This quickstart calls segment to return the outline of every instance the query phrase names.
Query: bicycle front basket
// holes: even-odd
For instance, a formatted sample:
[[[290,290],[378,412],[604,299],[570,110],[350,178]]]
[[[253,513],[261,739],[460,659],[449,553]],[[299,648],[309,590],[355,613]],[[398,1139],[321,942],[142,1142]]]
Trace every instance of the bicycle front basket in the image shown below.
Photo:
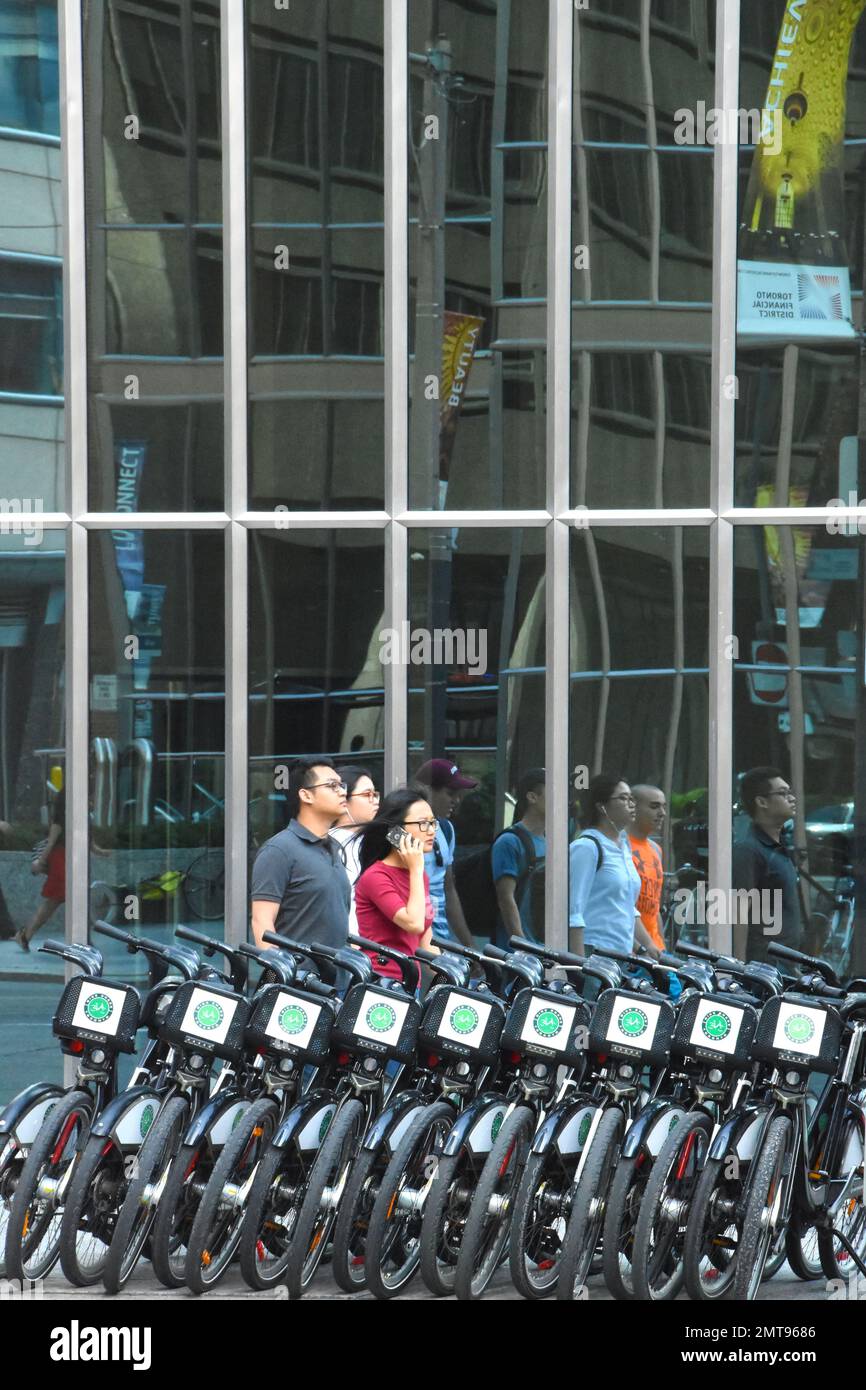
[[[286,1055],[319,1065],[329,1058],[334,1012],[328,1000],[275,982],[258,991],[253,1002],[246,1033],[246,1041],[249,1046],[273,1055]]]
[[[134,1052],[136,1048],[136,1030],[139,1022],[140,996],[134,986],[78,975],[66,984],[52,1022],[53,1034],[65,1040],[81,1040],[100,1043],[108,1050],[118,1052]]]
[[[668,1061],[675,1022],[675,1013],[670,1003],[660,994],[609,988],[600,995],[594,1008],[590,1031],[590,1048],[595,1053],[617,1057],[639,1058],[648,1066],[660,1066]]]
[[[455,988],[448,984],[440,984],[430,991],[426,1000],[418,1036],[419,1047],[449,1059],[465,1060],[470,1058],[482,1064],[492,1065],[498,1060],[500,1040],[505,1020],[505,1009],[501,1001],[494,996]]]
[[[243,1052],[244,1032],[249,1016],[249,1003],[243,996],[216,982],[186,981],[174,993],[163,1024],[160,1029],[160,1037],[175,1046],[190,1050],[203,1051],[228,1060],[238,1060]]]
[[[358,983],[349,989],[334,1025],[333,1043],[351,1053],[374,1053],[408,1063],[414,1057],[421,1007],[416,1000],[401,990],[393,990],[365,983]]]
[[[724,1070],[737,1069],[748,1064],[759,1016],[757,1010],[753,1005],[737,1001],[728,994],[719,992],[706,994],[696,993],[687,998],[678,1010],[671,1052],[677,1058],[688,1056],[695,1059],[711,1061]]]
[[[506,1052],[554,1057],[563,1065],[576,1066],[585,1060],[587,1035],[591,1014],[590,1006],[576,996],[527,986],[519,991],[508,1012],[501,1040],[501,1051]]]
[[[842,1026],[840,1014],[833,1007],[809,995],[787,993],[767,1001],[762,1008],[753,1048],[754,1058],[782,1067],[827,1073],[835,1071],[840,1047]]]

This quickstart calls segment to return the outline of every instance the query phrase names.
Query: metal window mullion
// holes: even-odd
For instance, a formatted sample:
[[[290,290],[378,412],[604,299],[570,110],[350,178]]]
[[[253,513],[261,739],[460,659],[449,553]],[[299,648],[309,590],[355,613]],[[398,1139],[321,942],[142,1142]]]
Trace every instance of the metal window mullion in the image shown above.
[[[236,0],[221,0],[221,114],[223,194],[225,453],[224,489],[229,522],[226,530],[224,562],[226,627],[225,670],[225,940],[234,943],[246,940],[248,919],[248,529],[235,518],[246,512],[248,475],[247,359],[246,79],[244,6]]]
[[[713,346],[711,463],[711,502],[719,518],[712,527],[710,548],[709,707],[709,878],[711,886],[727,889],[731,883],[733,752],[733,664],[730,640],[734,635],[734,528],[723,516],[732,506],[735,444],[735,400],[731,391],[722,390],[725,379],[733,379],[736,365],[736,248],[738,188],[738,147],[721,141],[714,149],[713,296],[712,342]],[[721,110],[737,109],[739,82],[739,0],[720,0],[717,9],[715,106]],[[731,949],[731,925],[710,923],[708,930],[711,949]]]
[[[573,31],[574,13],[570,0],[551,0],[549,15],[548,125],[549,153],[547,351],[548,386],[547,409],[547,508],[554,516],[568,509],[570,452],[571,258],[571,158]],[[552,519],[546,533],[545,639],[546,651],[545,718],[545,763],[547,770],[545,939],[558,949],[568,947],[568,880],[567,876],[569,775],[569,594],[570,534],[568,525]]]
[[[385,458],[385,510],[390,520],[386,523],[384,554],[384,626],[398,629],[408,615],[408,534],[405,526],[393,518],[401,517],[408,509],[408,380],[408,150],[409,128],[408,78],[408,0],[384,0],[384,139],[385,149],[384,244]],[[383,668],[384,703],[385,789],[406,780],[408,729],[408,669],[394,662]]]
[[[89,931],[89,847],[88,782],[89,691],[87,534],[76,520],[87,508],[87,360],[85,182],[84,178],[83,57],[82,11],[78,0],[62,0],[59,9],[60,92],[64,254],[63,289],[64,324],[65,465],[66,507],[72,521],[66,532],[65,582],[66,586],[64,637],[65,738],[66,840],[67,845],[65,931],[66,940],[85,942]]]

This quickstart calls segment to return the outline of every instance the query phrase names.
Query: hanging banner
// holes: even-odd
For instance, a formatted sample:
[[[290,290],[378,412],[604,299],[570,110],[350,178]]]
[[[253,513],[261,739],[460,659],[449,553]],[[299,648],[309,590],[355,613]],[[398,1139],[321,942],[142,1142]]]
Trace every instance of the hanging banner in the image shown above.
[[[440,448],[439,452],[440,506],[444,503],[457,424],[477,345],[484,322],[482,318],[446,310],[443,316],[442,370],[440,388]]]
[[[143,582],[144,562],[143,533],[139,530],[114,529],[111,533],[114,544],[118,571],[123,585],[128,616],[131,622],[137,611]],[[147,445],[145,441],[118,441],[115,448],[115,460],[117,481],[115,511],[129,513],[138,511],[140,482],[146,457]]]
[[[844,154],[847,73],[853,33],[866,5],[866,0],[787,0],[764,105],[762,125],[781,122],[781,139],[756,144],[740,225],[738,252],[738,335],[748,343],[780,338],[788,342],[854,340],[848,258],[845,241]]]

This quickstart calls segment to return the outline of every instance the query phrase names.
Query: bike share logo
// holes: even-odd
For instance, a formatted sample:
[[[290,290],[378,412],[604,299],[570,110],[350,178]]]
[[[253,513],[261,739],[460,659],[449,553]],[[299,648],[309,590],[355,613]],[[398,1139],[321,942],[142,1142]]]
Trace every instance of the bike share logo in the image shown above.
[[[397,1014],[392,1006],[384,1002],[378,1002],[369,1007],[365,1016],[366,1024],[374,1033],[383,1034],[389,1032],[397,1022]]]
[[[500,1110],[496,1114],[493,1119],[491,1127],[491,1142],[495,1142],[501,1128],[505,1114],[504,1110]]]
[[[641,1009],[635,1006],[629,1006],[620,1013],[617,1023],[620,1032],[625,1036],[632,1039],[639,1037],[646,1032],[649,1022],[648,1015]]]
[[[471,1005],[461,1004],[453,1009],[449,1019],[450,1025],[454,1032],[464,1036],[468,1035],[474,1032],[478,1026],[480,1021],[478,1012]]]
[[[580,1124],[578,1134],[578,1146],[582,1148],[585,1144],[591,1128],[593,1116],[591,1112],[587,1112],[583,1117]]]
[[[292,1004],[284,1007],[278,1017],[279,1027],[289,1036],[300,1034],[307,1027],[308,1016],[305,1010],[299,1004]]]
[[[792,1014],[785,1021],[783,1030],[786,1037],[793,1045],[798,1046],[804,1045],[811,1041],[815,1033],[815,1025],[812,1019],[804,1014]]]
[[[221,1005],[214,999],[207,999],[202,1001],[196,1006],[193,1016],[195,1024],[204,1031],[212,1031],[218,1028],[224,1019],[224,1011]]]
[[[712,1042],[721,1042],[729,1036],[732,1026],[730,1017],[720,1008],[705,1015],[700,1026],[705,1037]]]
[[[88,998],[83,1007],[84,1014],[89,1021],[95,1024],[105,1023],[111,1016],[114,1010],[114,1006],[109,996],[103,993],[93,993]]]
[[[554,1008],[548,1006],[538,1011],[533,1019],[532,1025],[536,1033],[544,1039],[549,1040],[557,1036],[561,1031],[564,1023],[563,1016]]]
[[[144,1139],[152,1125],[155,1114],[155,1107],[151,1104],[147,1104],[141,1112],[140,1121],[140,1137]]]

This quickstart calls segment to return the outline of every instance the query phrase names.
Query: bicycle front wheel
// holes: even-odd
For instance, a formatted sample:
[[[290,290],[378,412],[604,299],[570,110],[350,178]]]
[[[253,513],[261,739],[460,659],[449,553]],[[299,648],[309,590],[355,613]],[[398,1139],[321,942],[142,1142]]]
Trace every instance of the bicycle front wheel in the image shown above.
[[[289,1245],[286,1267],[286,1282],[291,1300],[300,1298],[312,1282],[328,1243],[352,1164],[358,1152],[364,1131],[365,1111],[361,1101],[349,1100],[344,1103],[336,1113],[316,1158],[293,1237]]]
[[[444,1144],[455,1118],[454,1108],[445,1102],[438,1102],[421,1108],[398,1146],[386,1171],[371,1213],[367,1247],[367,1286],[378,1299],[388,1299],[400,1292],[416,1274],[420,1262],[423,1201],[428,1193]]]
[[[666,1140],[654,1163],[641,1205],[635,1229],[632,1257],[632,1278],[635,1298],[652,1301],[669,1301],[676,1297],[683,1282],[683,1247],[693,1199],[708,1152],[712,1127],[710,1117],[701,1113],[686,1116]]]
[[[736,1300],[754,1300],[758,1292],[767,1258],[780,1235],[780,1223],[786,1218],[781,1208],[784,1196],[786,1162],[793,1139],[792,1121],[786,1116],[777,1116],[770,1125],[756,1163],[744,1215],[741,1241],[730,1294]]]
[[[570,1217],[564,1243],[557,1292],[558,1300],[572,1300],[582,1295],[591,1270],[592,1261],[602,1233],[608,1196],[625,1128],[625,1117],[621,1109],[614,1106],[605,1111],[593,1138],[573,1197]]]
[[[481,1299],[497,1268],[508,1238],[514,1199],[529,1153],[536,1120],[535,1112],[529,1106],[517,1106],[504,1121],[483,1166],[477,1189],[472,1199],[455,1273],[455,1292],[461,1300]]]
[[[108,1293],[117,1294],[130,1278],[141,1255],[155,1218],[161,1183],[167,1176],[168,1170],[181,1145],[184,1131],[189,1115],[189,1102],[184,1096],[173,1096],[162,1107],[138,1154],[135,1176],[130,1183],[119,1215],[104,1271],[104,1285]]]
[[[66,1186],[71,1176],[71,1167],[77,1160],[86,1140],[92,1121],[93,1100],[86,1091],[73,1091],[58,1100],[46,1117],[35,1138],[21,1172],[10,1209],[6,1243],[7,1277],[14,1280],[37,1280],[45,1277],[55,1264],[60,1254],[61,1228]]]
[[[66,1279],[76,1287],[87,1287],[99,1282],[103,1275],[119,1209],[123,1202],[127,1183],[123,1150],[111,1139],[93,1135],[88,1140],[72,1180],[62,1220],[60,1254],[61,1266]]]

